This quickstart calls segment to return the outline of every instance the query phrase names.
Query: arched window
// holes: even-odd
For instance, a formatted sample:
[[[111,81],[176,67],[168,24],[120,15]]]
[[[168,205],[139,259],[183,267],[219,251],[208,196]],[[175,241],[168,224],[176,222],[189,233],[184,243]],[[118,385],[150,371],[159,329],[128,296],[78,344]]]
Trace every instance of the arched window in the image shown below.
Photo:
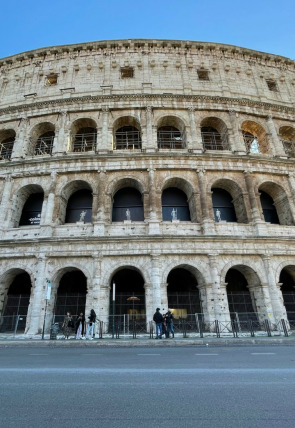
[[[28,198],[25,203],[23,208],[22,213],[19,224],[19,226],[21,226],[40,225],[41,215],[44,196],[44,193],[32,193]]]
[[[255,302],[254,295],[252,297],[248,287],[248,283],[244,275],[237,269],[231,268],[227,273],[225,279],[226,284],[227,282],[227,293],[230,315],[231,313],[231,318],[237,319],[242,322],[252,318],[253,321],[257,321],[257,317],[255,311],[256,308],[253,307],[253,302]]]
[[[35,147],[34,154],[37,155],[45,155],[47,154],[51,155],[52,153],[55,135],[54,131],[48,131],[40,136],[37,141]]]
[[[228,132],[226,124],[218,117],[206,117],[201,123],[201,132],[204,150],[230,150],[228,138]]]
[[[140,132],[136,127],[132,126],[123,126],[116,130],[115,135],[115,145],[114,149],[118,150],[127,149],[141,149],[141,137]]]
[[[263,127],[259,124],[255,122],[251,121],[245,121],[242,125],[242,133],[247,152],[251,154],[266,153],[269,151],[268,147],[268,143],[267,139],[266,132]]]
[[[181,149],[185,147],[185,144],[183,136],[179,129],[173,126],[162,126],[158,128],[157,132],[158,148],[161,149]]]
[[[279,135],[283,145],[286,154],[291,157],[295,157],[295,128],[294,128],[290,126],[284,126],[280,128]]]
[[[72,194],[69,199],[67,205],[65,223],[75,223],[80,221],[84,221],[86,223],[90,223],[92,215],[92,192],[88,189],[81,189]]]
[[[127,187],[128,188],[123,188],[116,192],[113,203],[112,220],[114,222],[120,222],[125,220],[138,221],[144,221],[144,215],[142,197],[141,193],[135,188]]]
[[[232,196],[226,190],[218,188],[212,188],[212,199],[215,221],[222,221],[233,222],[237,222],[237,220],[234,206],[232,202]]]
[[[279,217],[278,219],[277,211],[272,198],[269,194],[263,191],[260,191],[260,197],[261,205],[265,221],[274,224],[280,224]]]
[[[10,160],[11,158],[12,153],[15,140],[15,131],[13,130],[7,130],[3,131],[0,131],[0,159],[5,159]]]
[[[84,152],[95,151],[97,135],[97,132],[95,128],[91,127],[84,127],[79,129],[78,129],[76,134],[74,136],[72,144],[72,151],[75,152]]]
[[[170,221],[174,220],[187,221],[191,221],[190,212],[186,194],[181,190],[175,187],[171,187],[164,190],[162,194],[162,215],[163,221]]]

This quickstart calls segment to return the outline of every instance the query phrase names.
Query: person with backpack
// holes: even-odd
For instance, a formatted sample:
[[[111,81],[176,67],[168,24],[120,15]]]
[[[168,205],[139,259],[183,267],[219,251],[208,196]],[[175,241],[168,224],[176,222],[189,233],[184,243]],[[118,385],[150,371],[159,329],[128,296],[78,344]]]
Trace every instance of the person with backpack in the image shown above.
[[[160,338],[161,340],[162,336],[162,324],[164,320],[163,316],[160,312],[160,308],[156,308],[156,311],[153,317],[153,320],[156,324],[156,339]]]
[[[96,320],[96,314],[94,310],[92,308],[88,317],[89,321],[86,333],[86,339],[89,338],[89,340],[93,340],[94,329]]]

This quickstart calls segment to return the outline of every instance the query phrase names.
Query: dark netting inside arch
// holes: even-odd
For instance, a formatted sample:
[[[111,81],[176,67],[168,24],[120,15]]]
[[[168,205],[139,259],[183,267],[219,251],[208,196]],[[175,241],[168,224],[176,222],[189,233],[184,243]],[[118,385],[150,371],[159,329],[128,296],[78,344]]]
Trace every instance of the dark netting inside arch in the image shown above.
[[[292,275],[289,273],[287,268],[286,268],[281,271],[279,282],[282,283],[281,289],[283,297],[284,303],[286,309],[287,315],[289,321],[295,322],[295,282]]]
[[[124,268],[115,273],[112,279],[112,288],[115,282],[115,315],[121,315],[125,314],[129,316],[135,314],[137,320],[144,320],[145,310],[145,297],[144,280],[142,276],[138,271],[128,268]],[[113,291],[111,288],[110,299],[110,314],[112,314],[112,305]]]
[[[271,196],[265,192],[264,191],[260,191],[260,199],[264,217],[265,221],[274,224],[280,224],[279,219],[277,213],[276,207],[274,206],[274,202]]]
[[[212,199],[215,221],[222,221],[233,222],[237,222],[237,220],[234,206],[232,202],[232,196],[226,190],[218,188],[212,188]]]
[[[129,187],[121,189],[115,194],[114,198],[112,214],[112,222],[118,222],[126,220],[137,221],[144,221],[144,212],[143,208],[142,195],[138,190],[134,188]]]
[[[191,221],[189,207],[186,194],[181,190],[177,188],[171,187],[164,190],[162,194],[162,215],[163,221],[179,220],[182,221]]]
[[[88,189],[83,189],[77,191],[69,198],[67,206],[66,213],[65,223],[75,223],[80,221],[84,221],[86,223],[91,223],[92,219],[92,192]]]

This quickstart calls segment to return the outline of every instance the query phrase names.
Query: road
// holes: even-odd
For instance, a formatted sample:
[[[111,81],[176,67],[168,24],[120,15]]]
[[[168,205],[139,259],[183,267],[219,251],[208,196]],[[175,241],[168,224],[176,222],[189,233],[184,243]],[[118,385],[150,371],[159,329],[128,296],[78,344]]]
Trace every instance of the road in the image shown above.
[[[244,428],[290,428],[295,426],[295,350],[293,346],[278,346],[210,347],[159,348],[85,348],[9,347],[0,349],[0,397],[1,401],[0,426],[5,428],[90,427],[110,428],[159,427]]]

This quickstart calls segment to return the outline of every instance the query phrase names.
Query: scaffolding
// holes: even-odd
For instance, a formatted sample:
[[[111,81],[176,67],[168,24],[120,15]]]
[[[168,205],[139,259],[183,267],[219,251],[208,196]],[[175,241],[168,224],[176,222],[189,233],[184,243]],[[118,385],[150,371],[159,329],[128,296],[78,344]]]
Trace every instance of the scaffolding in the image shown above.
[[[36,145],[35,146],[34,155],[38,156],[47,155],[52,155],[53,146],[54,142],[54,136],[51,136],[47,137],[40,137],[37,141]]]
[[[203,145],[204,150],[230,150],[230,148],[228,140],[228,134],[226,133],[210,132],[201,132]]]
[[[295,157],[295,142],[292,141],[282,140],[282,142],[284,149],[285,153],[290,157]]]
[[[161,149],[181,149],[185,148],[185,140],[184,136],[178,129],[171,127],[171,129],[159,130],[158,130],[157,134],[158,148]]]
[[[130,130],[127,129],[123,131],[117,131],[115,135],[115,145],[114,149],[117,150],[123,150],[127,149],[132,150],[137,149],[141,149],[141,140],[140,131],[134,129]]]
[[[10,160],[11,158],[12,153],[14,144],[14,139],[11,140],[2,142],[1,144],[0,142],[0,158],[3,159]]]
[[[97,133],[82,133],[78,134],[76,134],[72,137],[71,150],[69,151],[76,152],[86,152],[95,151],[96,145]]]

